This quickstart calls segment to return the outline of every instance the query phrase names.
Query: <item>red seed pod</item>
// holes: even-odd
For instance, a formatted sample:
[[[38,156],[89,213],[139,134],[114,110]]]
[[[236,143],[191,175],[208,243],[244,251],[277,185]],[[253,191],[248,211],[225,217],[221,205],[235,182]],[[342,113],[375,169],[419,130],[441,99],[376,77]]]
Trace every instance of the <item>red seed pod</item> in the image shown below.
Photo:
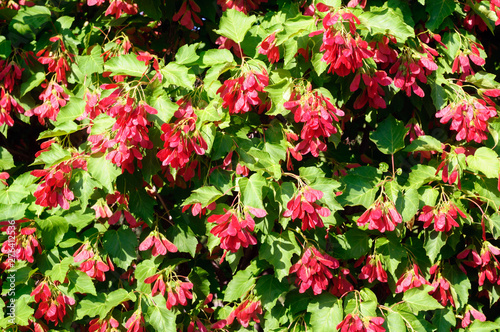
[[[272,63],[279,61],[280,55],[279,51],[279,47],[275,45],[276,32],[275,34],[275,32],[270,35],[264,39],[264,40],[260,45],[259,49],[259,53],[262,54],[267,55],[269,62]]]
[[[207,220],[208,222],[218,224],[210,230],[212,234],[220,238],[221,243],[220,246],[223,249],[235,252],[241,247],[246,248],[250,245],[254,245],[258,242],[251,233],[254,229],[256,223],[249,213],[245,213],[245,219],[239,217],[235,210],[228,210],[224,209],[225,214],[221,215],[211,215]],[[267,214],[264,210],[256,209],[259,210],[258,214],[264,216]]]
[[[362,226],[369,222],[368,228],[371,230],[376,229],[381,232],[390,231],[394,231],[397,224],[402,223],[402,218],[395,208],[392,202],[388,201],[382,202],[379,200],[371,207],[360,216],[357,221],[357,226]]]
[[[321,293],[327,289],[329,281],[328,280],[334,278],[330,270],[331,269],[335,269],[339,267],[339,262],[334,258],[326,254],[321,254],[315,247],[310,247],[305,250],[303,255],[299,261],[291,267],[289,273],[297,273],[297,278],[295,282],[299,287],[299,293],[304,293],[307,289],[311,288],[316,295]]]

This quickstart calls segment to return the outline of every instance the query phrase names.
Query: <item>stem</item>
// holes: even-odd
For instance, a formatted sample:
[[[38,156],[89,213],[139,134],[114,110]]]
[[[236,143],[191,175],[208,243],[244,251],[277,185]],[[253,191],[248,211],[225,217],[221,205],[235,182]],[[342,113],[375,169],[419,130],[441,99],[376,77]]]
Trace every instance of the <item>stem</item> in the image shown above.
[[[240,42],[236,43],[238,44],[240,53],[240,56],[242,60],[242,64],[245,63],[244,56],[241,46]]]
[[[487,241],[486,237],[486,233],[484,219],[485,213],[479,204],[478,204],[473,200],[469,198],[464,198],[466,199],[474,204],[478,207],[481,212],[481,217],[482,235],[483,241]]]
[[[153,188],[155,189],[154,193],[156,197],[160,202],[162,206],[165,210],[167,214],[170,218],[168,219],[165,218],[165,219],[171,226],[175,226],[174,225],[171,221],[171,216],[169,210],[166,205],[163,199],[159,194],[156,188],[154,186]]]
[[[395,167],[394,154],[391,154],[392,165],[392,169],[393,179],[395,178]]]
[[[293,178],[297,180],[300,189],[303,185],[306,185],[304,181],[303,181],[301,177],[295,174],[287,172],[282,172],[283,177],[284,176],[288,176]]]

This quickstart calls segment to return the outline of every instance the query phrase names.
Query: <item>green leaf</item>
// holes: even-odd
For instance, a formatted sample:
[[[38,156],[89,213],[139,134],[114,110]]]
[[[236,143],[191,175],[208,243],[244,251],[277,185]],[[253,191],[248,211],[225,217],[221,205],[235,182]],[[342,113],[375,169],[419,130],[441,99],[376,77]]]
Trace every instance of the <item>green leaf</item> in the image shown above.
[[[318,76],[321,76],[328,67],[329,65],[328,63],[322,60],[323,56],[323,53],[314,53],[312,57],[311,62],[315,71]]]
[[[35,40],[36,34],[41,27],[47,23],[51,21],[51,11],[47,7],[43,6],[35,6],[29,7],[25,6],[21,6],[16,15],[12,19],[9,26],[9,30],[13,30],[24,36],[29,37]]]
[[[79,240],[81,239],[76,238],[77,234],[72,231],[68,231],[70,232],[66,233],[65,238],[62,239],[64,240],[60,242],[59,247],[62,248],[69,248],[73,247],[77,244],[81,245],[80,244],[84,241]]]
[[[434,230],[426,232],[424,247],[429,258],[432,264],[434,264],[437,258],[441,251],[441,249],[446,243],[447,239],[447,235],[443,232],[438,232]]]
[[[267,183],[266,179],[261,175],[256,173],[247,178],[239,178],[238,185],[241,191],[243,204],[246,206],[255,208],[264,209],[264,206],[262,200],[262,192],[263,188]]]
[[[176,331],[176,314],[174,311],[166,309],[166,301],[164,297],[159,295],[152,298],[153,304],[149,306],[146,316],[146,320],[154,329],[154,331]]]
[[[500,140],[500,119],[498,118],[493,118],[488,121],[488,130],[490,133],[492,137],[496,147],[498,144]]]
[[[412,27],[414,28],[415,24],[413,17],[414,13],[412,11],[413,8],[410,8],[410,4],[404,0],[389,0],[386,6],[384,3],[384,7],[388,7],[393,9],[406,23]]]
[[[58,29],[65,30],[70,29],[76,17],[62,16],[56,20],[56,26]]]
[[[258,280],[255,287],[255,295],[259,296],[262,304],[265,309],[270,310],[274,307],[279,298],[283,296],[287,292],[290,287],[287,282],[280,281],[272,274],[260,276]]]
[[[284,66],[283,68],[288,70],[293,68],[297,66],[297,60],[294,56],[298,53],[299,45],[305,40],[309,38],[307,35],[296,38],[291,38],[285,41],[282,45],[284,49],[284,57],[283,55]]]
[[[456,4],[454,0],[434,0],[430,1],[426,1],[426,10],[430,17],[429,18],[425,25],[429,30],[433,31],[437,30],[446,17],[450,16],[454,12]]]
[[[217,90],[223,85],[219,80],[219,76],[223,73],[232,68],[235,65],[232,63],[226,62],[217,64],[210,67],[207,71],[204,78],[204,82],[207,94],[208,95],[213,98],[217,95]],[[222,100],[215,99],[209,103],[214,103],[218,105]],[[224,127],[220,128],[223,129]],[[227,125],[224,126],[227,127]]]
[[[129,204],[130,211],[136,218],[140,218],[150,225],[153,220],[154,211],[154,207],[158,202],[153,198],[142,188],[135,190],[131,191],[130,196],[130,206]]]
[[[19,203],[26,197],[30,194],[29,190],[26,187],[15,183],[1,190],[0,191],[0,203],[3,204],[15,204]]]
[[[362,315],[365,316],[372,316],[372,317],[376,316],[377,306],[378,308],[378,302],[377,297],[374,292],[367,287],[361,289],[360,293],[361,297],[360,310]]]
[[[451,63],[452,63],[457,55],[457,53],[461,48],[461,43],[460,39],[462,38],[460,32],[450,31],[448,32],[444,32],[443,35],[442,42],[445,44],[446,48],[442,49],[445,54],[446,54],[450,64]]]
[[[137,265],[136,269],[134,274],[137,281],[137,290],[147,293],[151,293],[151,285],[144,283],[145,279],[152,276],[156,273],[158,269],[158,265],[153,260],[149,259],[143,261]]]
[[[62,123],[61,121],[54,129],[45,131],[39,134],[38,140],[42,139],[68,135],[77,131],[80,129],[76,123],[72,121]]]
[[[186,44],[179,48],[175,56],[175,62],[178,64],[182,65],[189,64],[195,62],[199,59],[199,57],[196,53],[197,48],[201,45],[198,43],[194,44]]]
[[[158,113],[153,115],[148,115],[148,119],[153,120],[159,127],[164,123],[168,123],[171,119],[178,108],[178,105],[170,100],[170,98],[163,87],[160,86],[153,90],[151,94],[147,96],[147,103],[158,111]]]
[[[412,167],[412,171],[410,173],[409,178],[406,185],[409,188],[417,189],[421,187],[421,186],[425,184],[440,179],[435,175],[436,171],[435,167],[424,165],[419,164]]]
[[[85,273],[79,270],[72,270],[67,274],[68,282],[69,282],[68,287],[68,291],[72,296],[74,293],[89,294],[96,295],[96,290],[91,278]]]
[[[206,154],[209,155],[212,149],[213,144],[214,142],[215,136],[217,129],[216,125],[213,123],[209,123],[202,126],[201,125],[199,130],[202,137],[205,141],[207,145]]]
[[[109,193],[114,193],[114,182],[119,175],[121,174],[121,170],[117,166],[106,159],[104,155],[100,154],[92,154],[88,160],[87,166],[89,174],[106,188]]]
[[[283,132],[283,126],[278,122],[274,122],[276,123],[271,123],[271,127],[265,131],[265,137],[264,150],[268,152],[272,159],[278,164],[286,159],[287,148],[287,144],[286,137]]]
[[[380,180],[380,176],[376,168],[365,166],[352,169],[347,176],[343,177],[342,182],[346,185],[342,195],[338,197],[338,200],[341,205],[361,205],[368,209],[372,205],[375,199],[375,196],[379,189],[376,185]]]
[[[144,62],[137,59],[137,55],[131,53],[129,54],[121,55],[117,57],[113,57],[106,61],[104,65],[104,71],[108,71],[112,73],[112,76],[119,75],[127,75],[137,77],[142,77],[148,69]]]
[[[395,181],[389,181],[384,184],[384,190],[388,197],[392,202],[396,202],[398,198],[398,196],[401,196],[402,187]]]
[[[278,82],[274,84],[269,85],[264,88],[272,102],[272,108],[265,114],[271,115],[275,115],[280,114],[284,116],[291,112],[283,107],[283,103],[289,100],[291,95],[292,88],[293,86],[289,78],[284,78]]]
[[[179,252],[185,252],[190,253],[193,258],[196,254],[196,248],[198,244],[198,241],[194,233],[191,229],[186,223],[182,222],[178,222],[173,226],[168,228],[166,234],[169,239],[173,239],[172,243],[178,248]]]
[[[32,172],[28,171],[20,175],[14,180],[13,185],[16,184],[25,186],[28,190],[32,190],[32,189],[36,188],[37,185],[35,183],[38,179],[38,178],[30,174]]]
[[[287,204],[293,196],[295,194],[296,190],[295,186],[290,182],[284,182],[279,185],[276,182],[272,182],[271,184],[275,195],[275,199],[277,203],[278,203],[280,207],[280,211],[276,211],[280,214],[286,209]],[[282,220],[287,218],[281,218],[280,223],[281,221]],[[286,228],[285,224],[283,227]]]
[[[413,141],[410,145],[405,148],[404,151],[410,152],[421,151],[433,151],[442,152],[441,143],[440,141],[433,137],[431,136],[425,135],[419,137]]]
[[[26,93],[30,92],[33,88],[37,87],[44,81],[46,77],[44,72],[36,72],[29,77],[28,80],[22,83],[20,89],[20,97],[23,97]]]
[[[200,292],[203,296],[207,296],[210,292],[210,273],[198,266],[195,266],[191,271],[188,276],[188,278],[193,284],[193,291],[199,294]]]
[[[90,319],[98,316],[101,318],[105,318],[110,311],[121,303],[127,301],[129,298],[129,294],[126,290],[122,289],[118,289],[109,293],[105,292],[101,292],[97,295],[88,295],[80,301],[79,300],[78,305],[76,308],[76,316],[75,320],[79,320],[88,315]]]
[[[443,308],[432,296],[427,293],[433,289],[430,285],[424,285],[418,288],[413,288],[406,291],[403,296],[403,300],[408,306],[412,312],[416,313],[419,311],[427,311],[432,310],[439,309]]]
[[[89,225],[91,222],[95,220],[95,214],[94,210],[89,209],[85,211],[80,210],[76,211],[76,212],[63,215],[63,216],[66,220],[71,226],[75,227],[77,232]]]
[[[29,266],[27,266],[25,261],[21,262],[22,263],[16,262],[16,263],[13,269],[15,272],[15,285],[17,286],[26,284],[35,272],[37,272],[37,269],[33,269]]]
[[[388,331],[398,331],[403,332],[407,331],[405,322],[402,316],[398,313],[394,311],[390,311],[387,315],[385,320],[387,324],[388,328]]]
[[[366,232],[358,229],[353,228],[349,230],[345,233],[337,236],[336,237],[339,243],[343,250],[336,251],[336,255],[345,260],[350,259],[357,259],[362,256],[367,254],[371,247],[372,241]]]
[[[84,84],[88,81],[91,82],[87,78],[81,71],[76,62],[71,62],[70,65],[70,69],[68,77],[68,82],[71,84],[79,83],[80,84]]]
[[[206,127],[205,123],[208,122],[213,122],[218,121],[222,119],[224,115],[222,109],[216,100],[213,100],[207,107],[198,109],[195,110],[195,113],[198,117],[197,123],[200,127],[204,128]],[[207,148],[207,153],[209,153],[208,150]]]
[[[481,172],[489,178],[497,179],[499,177],[500,169],[500,163],[498,159],[498,155],[492,150],[486,147],[481,147],[475,151],[474,155],[467,156],[467,164],[469,169],[475,172]]]
[[[217,160],[226,157],[227,155],[232,149],[234,145],[233,140],[230,135],[226,135],[220,132],[217,132],[214,141],[211,156],[212,160]]]
[[[234,181],[230,172],[218,168],[214,170],[210,176],[210,183],[214,185],[216,187],[223,192],[227,192],[233,189],[234,185]]]
[[[393,311],[402,317],[408,326],[408,330],[414,332],[412,331],[419,332],[427,332],[433,330],[432,325],[428,323],[422,312],[417,316],[410,312],[410,309],[408,305],[404,303],[396,305],[392,307]]]
[[[419,195],[417,190],[412,188],[405,191],[404,196],[400,191],[398,199],[396,203],[396,208],[398,212],[400,212],[404,222],[408,222],[415,216],[419,209]]]
[[[224,293],[224,302],[232,302],[244,297],[245,294],[250,291],[251,287],[255,284],[256,281],[254,275],[253,277],[254,272],[250,265],[247,269],[238,271],[231,280],[228,284],[226,289]]]
[[[4,59],[5,59],[11,54],[12,50],[11,41],[6,39],[6,37],[4,36],[0,36],[0,56]]]
[[[145,0],[139,0],[134,2],[138,4],[138,5],[141,11],[143,11],[146,15],[155,20],[161,20],[163,17],[163,13],[161,9],[165,7],[163,3]]]
[[[212,66],[218,64],[230,63],[234,61],[234,59],[233,55],[230,50],[224,49],[210,49],[205,52],[201,52],[201,61],[204,66]]]
[[[284,24],[284,31],[277,34],[277,40],[276,44],[278,45],[290,39],[294,41],[291,37],[299,36],[312,31],[316,30],[316,27],[314,18],[310,16],[299,15],[297,16],[286,20]]]
[[[495,179],[486,179],[479,177],[472,177],[470,182],[468,181],[463,183],[463,188],[465,192],[466,189],[470,189],[474,191],[483,198],[487,199],[488,203],[493,205],[494,209],[497,210],[500,206],[500,198],[498,192],[498,181]],[[473,188],[469,188],[470,185],[473,185]]]
[[[308,184],[315,182],[318,178],[324,178],[326,175],[324,171],[321,168],[313,166],[315,167],[300,167],[299,169],[299,173],[300,177],[304,179]]]
[[[488,293],[489,301],[490,307],[500,299],[500,286],[496,285],[492,285],[492,286],[487,285],[486,287],[484,286],[483,286],[478,289],[487,289]]]
[[[344,309],[346,314],[360,311],[361,316],[368,316],[373,317],[377,315],[377,303],[378,303],[376,295],[369,288],[365,287],[360,292],[361,297],[360,301],[355,297],[354,293],[350,293],[346,294],[344,302],[346,303]]]
[[[494,239],[498,239],[500,236],[500,215],[499,213],[495,213],[490,216],[486,216],[488,221],[489,226],[489,230],[491,233]]]
[[[307,312],[311,313],[310,324],[313,331],[324,332],[336,331],[336,327],[343,319],[342,300],[328,293],[324,293],[313,298],[315,299],[307,305]]]
[[[29,303],[33,302],[32,297],[28,294],[23,294],[17,299],[15,303],[16,307],[15,316],[15,323],[19,326],[29,326],[29,320],[32,319],[34,313],[34,309],[29,306]]]
[[[6,319],[5,317],[4,310],[5,306],[5,302],[4,301],[0,301],[0,328],[5,328],[7,325],[7,318],[11,318],[10,314],[9,316],[8,314]],[[6,303],[9,304],[9,302]]]
[[[332,211],[337,211],[343,209],[341,205],[337,202],[336,197],[336,193],[341,185],[338,181],[330,178],[319,178],[311,184],[310,187],[316,190],[320,190],[324,194],[321,200],[322,202],[326,203],[327,207]]]
[[[3,171],[8,170],[14,167],[15,167],[13,156],[11,154],[6,148],[0,147],[0,171]]]
[[[99,115],[94,119],[93,124],[91,130],[91,135],[96,135],[101,134],[111,129],[111,128],[117,120],[104,113]]]
[[[338,8],[342,5],[341,0],[317,0],[314,2],[319,3],[323,3],[327,5],[336,8]]]
[[[213,186],[204,186],[194,190],[190,196],[184,201],[183,205],[190,205],[196,203],[200,203],[203,208],[214,202],[221,197],[225,195]]]
[[[456,320],[455,315],[453,311],[450,307],[445,307],[444,309],[440,309],[435,311],[432,321],[433,325],[437,327],[437,332],[449,332],[451,328],[452,327],[456,325]]]
[[[189,70],[186,66],[178,64],[174,62],[171,62],[166,66],[160,70],[164,78],[164,85],[168,86],[173,85],[187,88],[192,89],[196,78],[194,74],[190,74]]]
[[[229,9],[224,12],[222,17],[220,23],[219,29],[215,31],[217,33],[232,40],[237,43],[241,43],[244,39],[246,34],[256,20],[256,16],[248,16],[241,12],[234,9]]]
[[[468,332],[485,332],[498,331],[500,328],[500,324],[495,322],[492,322],[488,321],[482,322],[478,320],[475,320],[468,328]]]
[[[495,80],[496,76],[494,73],[491,73],[483,71],[479,71],[473,75],[467,76],[466,80],[468,82],[485,89],[494,89],[498,88],[499,83]]]
[[[48,151],[43,152],[35,159],[34,165],[40,164],[44,164],[48,166],[51,166],[55,164],[70,158],[71,154],[67,149],[63,149],[59,144],[53,143]]]
[[[104,70],[104,60],[102,56],[102,49],[99,45],[95,45],[91,50],[90,55],[76,56],[76,61],[81,71],[84,75],[89,76],[95,73],[101,74]],[[109,62],[106,63],[109,64]]]
[[[292,265],[291,261],[293,254],[301,255],[301,249],[295,240],[294,235],[291,231],[286,231],[280,234],[272,232],[267,235],[264,243],[262,243],[259,253],[262,259],[267,261],[274,266],[275,271],[275,275],[280,282],[285,277],[289,275],[289,270]]]
[[[0,220],[6,220],[15,219],[13,220],[21,219],[26,216],[25,215],[26,208],[30,205],[27,203],[24,203],[20,204],[0,204]]]
[[[46,249],[50,249],[57,245],[63,239],[64,235],[69,229],[69,225],[65,218],[58,216],[51,216],[44,219],[37,219],[35,220],[38,227],[41,231],[41,235],[40,238],[43,244]]]
[[[370,133],[370,138],[377,146],[380,151],[385,154],[393,154],[403,148],[404,148],[404,138],[408,130],[401,121],[397,120],[392,116],[390,116],[380,123],[375,131]]]
[[[240,148],[236,150],[240,157],[240,163],[243,165],[248,167],[252,171],[261,173],[265,172],[269,174],[277,180],[281,178],[281,166],[275,162],[269,153],[260,149],[253,147],[246,151],[240,146]]]
[[[123,269],[127,270],[131,263],[137,257],[136,250],[138,245],[138,241],[135,233],[130,229],[125,229],[123,227],[117,230],[107,230],[103,238],[103,247],[111,257],[114,264]]]
[[[54,265],[53,265],[51,269],[45,272],[45,276],[46,275],[51,278],[52,281],[58,281],[61,283],[63,283],[70,266],[74,261],[74,259],[71,255],[70,257],[66,257],[60,262]]]
[[[469,303],[469,291],[471,288],[471,283],[467,275],[460,270],[457,266],[446,264],[443,270],[443,274],[446,279],[450,282],[451,286],[452,293],[457,309],[464,308],[467,303]]]
[[[74,193],[75,197],[79,198],[82,208],[84,208],[87,206],[89,198],[93,194],[96,187],[101,187],[97,181],[93,180],[88,172],[80,169],[78,169],[73,172],[70,184],[70,188]]]
[[[372,35],[379,34],[384,35],[392,35],[396,37],[397,41],[404,44],[408,38],[415,36],[414,29],[406,23],[402,15],[401,15],[391,8],[383,8],[371,7],[369,11],[364,11],[358,17],[362,24],[369,29]]]
[[[429,80],[430,81],[431,91],[431,95],[434,105],[436,108],[436,110],[441,110],[447,104],[448,100],[448,96],[445,89],[439,84],[437,82]]]
[[[398,240],[392,237],[390,238],[379,238],[376,240],[375,247],[378,253],[382,254],[384,265],[390,273],[394,276],[397,269],[402,260],[408,255],[405,249]]]

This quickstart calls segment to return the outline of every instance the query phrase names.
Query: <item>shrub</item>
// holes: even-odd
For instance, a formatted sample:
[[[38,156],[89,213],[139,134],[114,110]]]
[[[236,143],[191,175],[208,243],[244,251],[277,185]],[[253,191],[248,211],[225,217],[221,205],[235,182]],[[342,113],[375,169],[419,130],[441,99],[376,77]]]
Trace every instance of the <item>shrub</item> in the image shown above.
[[[10,0],[0,2],[0,194],[2,294],[0,324],[3,330],[40,331],[405,331],[499,330],[500,266],[500,183],[498,99],[500,90],[494,74],[500,66],[494,27],[500,23],[500,2],[493,0],[364,1],[198,0],[158,1],[135,0],[39,1]]]

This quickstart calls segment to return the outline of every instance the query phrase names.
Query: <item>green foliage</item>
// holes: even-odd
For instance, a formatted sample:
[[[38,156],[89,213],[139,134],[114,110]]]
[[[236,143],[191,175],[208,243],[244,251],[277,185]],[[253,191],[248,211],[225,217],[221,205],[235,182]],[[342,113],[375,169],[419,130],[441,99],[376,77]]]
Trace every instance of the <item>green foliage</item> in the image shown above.
[[[94,331],[112,329],[123,331],[352,331],[358,323],[367,330],[405,331],[498,330],[500,233],[500,181],[498,101],[500,90],[495,74],[500,67],[500,56],[496,53],[500,6],[486,1],[321,0],[307,1],[146,0],[33,2],[11,0],[0,4],[0,264],[3,270],[0,330]],[[16,319],[10,319],[9,303],[16,301]]]

